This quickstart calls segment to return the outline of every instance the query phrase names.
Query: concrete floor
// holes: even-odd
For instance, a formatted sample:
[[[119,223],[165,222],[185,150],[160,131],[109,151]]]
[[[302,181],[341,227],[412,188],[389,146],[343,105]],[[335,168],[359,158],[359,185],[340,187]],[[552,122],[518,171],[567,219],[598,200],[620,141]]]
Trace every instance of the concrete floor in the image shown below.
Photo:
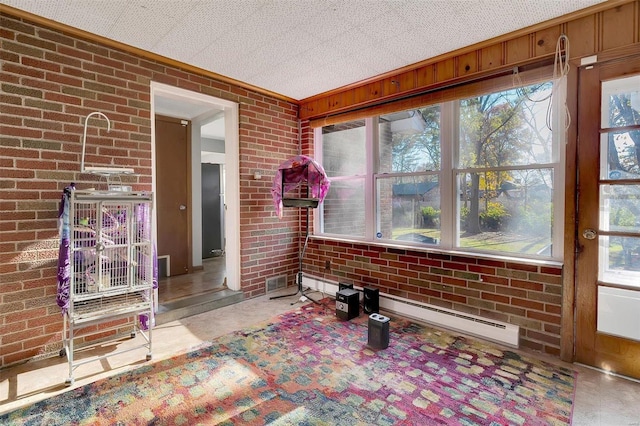
[[[260,322],[297,307],[301,303],[291,304],[296,301],[297,296],[273,300],[264,296],[157,326],[153,331],[153,362],[191,349],[226,333]],[[605,374],[582,366],[563,363],[556,359],[527,351],[522,351],[529,355],[572,368],[578,372],[578,377],[572,425],[576,426],[591,425],[640,426],[640,382],[633,381]],[[56,357],[27,363],[0,371],[0,414],[68,390],[64,383],[68,375],[68,364],[65,358]],[[75,370],[73,387],[78,387],[105,377],[135,368],[145,363],[146,349],[141,348],[78,366]],[[88,357],[93,352],[105,354],[141,343],[142,336],[129,339],[85,351]],[[282,289],[283,294],[291,293],[291,289]]]

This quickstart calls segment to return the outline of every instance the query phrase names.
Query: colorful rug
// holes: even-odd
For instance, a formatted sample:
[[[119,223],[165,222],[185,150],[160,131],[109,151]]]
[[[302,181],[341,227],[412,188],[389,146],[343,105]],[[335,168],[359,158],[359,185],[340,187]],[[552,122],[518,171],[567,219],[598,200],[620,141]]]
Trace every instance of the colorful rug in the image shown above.
[[[23,425],[265,425],[562,425],[570,423],[575,379],[575,372],[472,339],[460,337],[403,319],[391,318],[389,348],[376,350],[368,348],[368,317],[364,315],[350,321],[341,321],[335,317],[331,302],[327,301],[328,307],[310,305],[282,315],[269,322],[221,337],[205,347],[72,390],[0,417],[0,424]]]

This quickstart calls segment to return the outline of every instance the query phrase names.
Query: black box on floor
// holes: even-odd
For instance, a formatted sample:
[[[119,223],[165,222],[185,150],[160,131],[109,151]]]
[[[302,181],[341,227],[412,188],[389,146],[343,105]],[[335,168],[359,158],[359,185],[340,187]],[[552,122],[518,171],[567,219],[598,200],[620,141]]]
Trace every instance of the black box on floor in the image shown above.
[[[384,349],[388,347],[389,343],[389,325],[390,319],[380,314],[374,313],[369,316],[368,325],[368,345],[373,348],[378,349]]]
[[[343,320],[349,320],[358,316],[359,314],[359,294],[356,290],[350,289],[344,289],[336,293],[336,316]]]

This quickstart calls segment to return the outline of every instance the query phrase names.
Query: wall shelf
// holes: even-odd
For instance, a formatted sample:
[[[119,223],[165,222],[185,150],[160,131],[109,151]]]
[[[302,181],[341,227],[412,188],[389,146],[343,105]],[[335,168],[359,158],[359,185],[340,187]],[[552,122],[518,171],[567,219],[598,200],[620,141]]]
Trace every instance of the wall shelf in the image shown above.
[[[282,203],[283,207],[288,207],[309,208],[317,208],[319,203],[319,198],[283,198]]]

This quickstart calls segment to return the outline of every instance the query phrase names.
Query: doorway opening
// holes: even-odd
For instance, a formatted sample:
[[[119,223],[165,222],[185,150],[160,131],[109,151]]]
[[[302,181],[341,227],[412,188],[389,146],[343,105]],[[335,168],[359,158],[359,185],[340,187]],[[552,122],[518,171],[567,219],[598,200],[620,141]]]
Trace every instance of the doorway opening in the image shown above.
[[[198,304],[205,300],[204,293],[225,293],[217,296],[233,296],[234,303],[244,298],[240,291],[239,212],[239,160],[238,153],[239,127],[237,103],[159,83],[151,82],[151,116],[161,115],[190,122],[191,129],[187,160],[189,164],[187,171],[190,182],[187,204],[180,204],[180,209],[185,210],[190,222],[188,273],[180,275],[173,274],[162,265],[171,264],[158,252],[160,280],[157,298],[161,304],[158,308],[159,315],[169,310],[183,309],[185,305]],[[203,208],[210,202],[202,198],[210,186],[207,180],[203,181],[203,164],[217,164],[220,172],[220,193],[216,195],[218,199],[219,218],[211,219],[210,213],[203,213]],[[157,124],[155,118],[152,122],[152,186],[154,194],[160,197],[163,189],[158,187],[157,138]],[[220,233],[216,237],[217,244],[214,253],[203,253],[212,242],[203,242],[203,231],[211,232],[210,220],[215,220]],[[165,226],[159,230],[156,211],[153,225],[156,236],[173,231]],[[191,310],[178,318],[205,311],[198,308]],[[214,300],[211,308],[225,306],[218,300]],[[218,149],[212,149],[212,140],[218,145]],[[205,171],[204,179],[208,179],[209,173]],[[173,313],[170,319],[177,319]]]

